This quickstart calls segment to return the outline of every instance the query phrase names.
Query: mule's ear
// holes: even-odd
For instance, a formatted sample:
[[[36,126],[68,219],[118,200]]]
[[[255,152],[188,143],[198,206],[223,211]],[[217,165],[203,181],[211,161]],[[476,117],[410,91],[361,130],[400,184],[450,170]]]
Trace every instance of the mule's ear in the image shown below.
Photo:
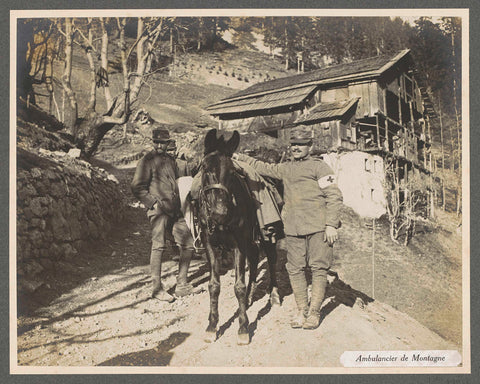
[[[207,132],[207,133],[205,137],[204,144],[204,154],[207,154],[212,152],[216,150],[217,144],[217,131],[216,129],[212,129]]]
[[[230,139],[225,143],[225,151],[228,156],[232,156],[232,155],[238,147],[240,142],[240,136],[239,132],[235,130],[232,135]]]

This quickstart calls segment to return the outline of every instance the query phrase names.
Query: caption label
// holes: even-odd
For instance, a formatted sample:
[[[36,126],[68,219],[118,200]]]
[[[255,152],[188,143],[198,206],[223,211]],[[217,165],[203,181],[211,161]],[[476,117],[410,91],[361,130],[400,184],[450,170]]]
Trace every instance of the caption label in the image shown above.
[[[461,363],[462,358],[458,351],[452,350],[416,350],[414,351],[347,351],[342,354],[340,361],[344,367],[452,367],[457,366]]]

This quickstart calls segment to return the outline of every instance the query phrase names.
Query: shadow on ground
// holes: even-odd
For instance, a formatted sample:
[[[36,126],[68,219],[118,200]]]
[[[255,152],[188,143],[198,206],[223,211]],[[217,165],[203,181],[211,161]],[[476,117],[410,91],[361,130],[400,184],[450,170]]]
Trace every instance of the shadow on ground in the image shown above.
[[[174,332],[167,339],[158,344],[156,348],[120,355],[99,364],[99,366],[168,366],[174,354],[172,350],[185,341],[190,335],[189,333],[179,332]]]

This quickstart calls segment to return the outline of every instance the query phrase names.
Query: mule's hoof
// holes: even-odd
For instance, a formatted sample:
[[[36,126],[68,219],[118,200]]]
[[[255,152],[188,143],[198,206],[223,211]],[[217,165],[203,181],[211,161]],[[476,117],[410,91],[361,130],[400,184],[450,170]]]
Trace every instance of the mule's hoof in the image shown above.
[[[280,306],[281,304],[280,297],[278,291],[279,290],[273,289],[270,295],[270,302],[271,306]]]
[[[248,345],[250,343],[250,339],[249,334],[238,334],[237,337],[237,344],[240,345]]]
[[[205,338],[204,336],[204,341],[208,343],[212,343],[215,342],[217,337],[216,332],[206,331]]]
[[[177,284],[175,291],[175,296],[178,297],[182,297],[190,295],[194,293],[194,289],[192,285],[189,283],[184,283],[182,284]]]
[[[166,291],[162,289],[154,293],[152,293],[151,298],[161,301],[165,301],[166,302],[171,303],[176,299]]]

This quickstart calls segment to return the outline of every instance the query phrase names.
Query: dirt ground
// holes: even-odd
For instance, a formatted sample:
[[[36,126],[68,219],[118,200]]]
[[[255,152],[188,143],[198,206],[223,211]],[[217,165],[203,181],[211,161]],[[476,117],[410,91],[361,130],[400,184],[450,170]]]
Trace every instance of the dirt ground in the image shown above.
[[[455,349],[461,351],[461,334],[457,323],[461,321],[461,289],[461,274],[457,240],[448,239],[453,247],[451,261],[434,254],[418,258],[414,266],[406,254],[398,253],[387,240],[380,240],[394,253],[378,255],[375,294],[372,290],[370,263],[362,247],[368,248],[368,243],[340,242],[337,251],[338,257],[334,269],[339,276],[331,275],[322,313],[322,324],[314,331],[290,329],[289,322],[295,307],[285,268],[285,252],[280,242],[278,268],[282,303],[281,307],[270,307],[267,294],[268,280],[266,260],[262,259],[254,301],[248,311],[251,342],[248,346],[237,346],[236,339],[238,324],[235,313],[238,305],[233,289],[234,277],[226,264],[221,279],[220,318],[217,342],[208,344],[203,339],[209,311],[208,282],[208,267],[204,260],[196,259],[191,264],[190,279],[200,292],[169,304],[149,298],[150,279],[148,273],[148,263],[150,244],[150,228],[142,208],[130,206],[127,222],[116,230],[108,243],[95,245],[78,256],[75,266],[60,264],[55,274],[49,277],[51,283],[28,302],[19,302],[17,361],[19,366],[149,366],[196,367],[339,367],[342,353],[348,350],[419,350]],[[174,289],[177,264],[169,255],[164,264],[163,274],[167,288]],[[126,194],[134,169],[108,169],[114,172]],[[372,233],[353,219],[344,221],[343,233]],[[414,250],[420,252],[420,240],[411,244]]]

